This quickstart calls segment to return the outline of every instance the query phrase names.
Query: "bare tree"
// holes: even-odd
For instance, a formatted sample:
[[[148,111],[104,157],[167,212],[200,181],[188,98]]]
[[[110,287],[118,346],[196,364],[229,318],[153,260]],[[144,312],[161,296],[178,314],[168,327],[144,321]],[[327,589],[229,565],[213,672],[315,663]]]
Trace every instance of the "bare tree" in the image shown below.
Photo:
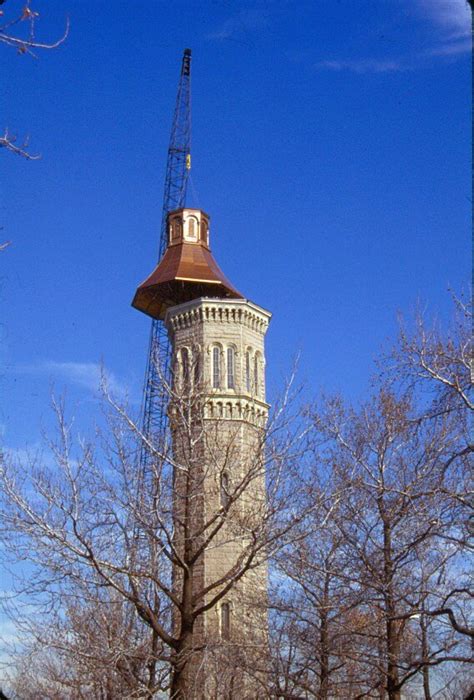
[[[470,393],[472,382],[472,303],[470,299],[466,300],[463,295],[457,296],[452,293],[453,314],[449,326],[444,329],[439,321],[431,321],[426,318],[426,313],[420,310],[416,314],[413,327],[400,318],[400,330],[397,345],[382,359],[384,374],[397,383],[415,387],[423,392],[430,401],[427,405],[434,416],[441,409],[447,410],[474,411],[474,405]]]
[[[167,687],[172,698],[200,697],[203,670],[188,672],[198,658],[208,669],[218,668],[218,681],[223,682],[227,660],[229,683],[234,683],[238,665],[244,674],[251,654],[252,664],[266,668],[252,640],[237,633],[229,642],[210,635],[195,648],[192,633],[200,620],[245,579],[299,535],[298,527],[314,504],[309,502],[304,510],[294,507],[294,486],[305,467],[306,432],[298,415],[291,415],[289,388],[268,424],[255,426],[253,447],[243,461],[241,452],[235,451],[232,436],[220,420],[207,421],[206,391],[164,386],[171,399],[171,431],[166,440],[155,443],[142,433],[123,407],[107,394],[109,429],[101,431],[95,443],[83,442],[76,450],[62,404],[55,404],[59,427],[59,439],[48,444],[54,463],[3,463],[0,474],[2,499],[1,538],[14,561],[29,562],[28,576],[17,582],[20,594],[40,610],[39,624],[28,625],[36,640],[59,654],[85,658],[84,648],[89,649],[90,680],[85,681],[90,689],[101,663],[119,682],[130,683],[123,669],[132,668],[137,653],[140,661],[130,697],[153,697]],[[124,645],[121,661],[113,656],[127,630],[120,624],[113,644],[94,644],[95,633],[109,634],[109,628],[83,625],[88,616],[87,594],[98,593],[89,604],[106,612],[112,600],[116,610],[110,621],[122,616],[122,610],[133,612],[134,624],[148,630],[138,646]],[[202,585],[197,575],[204,552],[222,544],[221,533],[238,544],[238,555],[221,574]],[[234,475],[223,500],[216,497],[213,508],[206,508],[204,519],[192,516],[202,494],[203,482],[211,474],[220,490],[224,472]],[[255,481],[265,478],[267,483],[267,500],[256,503],[251,515],[243,505]],[[144,446],[151,456],[147,475],[137,469],[137,454]],[[57,608],[65,622],[63,630],[49,612]],[[265,679],[256,673],[261,697],[265,697]],[[206,464],[197,469],[205,443]],[[63,688],[61,697],[82,697]],[[45,617],[53,623],[54,633],[48,637],[51,625],[42,623]],[[260,593],[256,604],[266,608]],[[176,449],[176,432],[183,447]]]
[[[284,574],[283,595],[277,603],[287,622],[279,632],[286,655],[280,665],[279,678],[286,686],[280,697],[369,697],[399,700],[403,690],[419,680],[425,700],[432,698],[432,676],[454,678],[471,659],[469,644],[473,634],[467,616],[471,599],[466,558],[469,532],[469,461],[472,450],[468,434],[469,395],[468,388],[469,311],[465,305],[456,301],[455,323],[448,332],[428,327],[420,316],[412,335],[403,328],[397,346],[384,361],[385,370],[372,397],[355,410],[340,397],[325,399],[313,408],[315,456],[312,465],[314,490],[330,482],[335,504],[321,534],[307,517],[304,543],[286,553],[279,565]]]
[[[132,607],[121,598],[100,587],[89,586],[69,591],[69,597],[63,589],[61,605],[44,615],[37,616],[32,614],[23,626],[22,647],[12,655],[16,662],[10,678],[10,688],[15,697],[27,700],[40,697],[44,700],[56,698],[101,698],[109,700],[116,698],[138,698],[147,696],[147,683],[150,663],[154,663],[154,657],[149,651],[151,647],[151,632],[140,620]]]
[[[361,686],[357,679],[360,668],[354,662],[354,632],[357,623],[354,617],[355,604],[353,592],[343,575],[344,565],[344,540],[335,524],[335,516],[344,493],[333,491],[332,496],[327,502],[332,504],[325,512],[324,505],[308,515],[303,526],[305,534],[301,541],[284,552],[278,559],[276,566],[280,576],[280,586],[272,592],[272,606],[276,619],[273,652],[276,661],[274,673],[275,693],[277,697],[313,697],[323,700],[339,697],[353,697]],[[310,490],[317,499],[323,487],[319,478]]]
[[[309,697],[378,697],[399,700],[403,688],[422,672],[425,699],[430,699],[429,670],[442,664],[467,663],[472,659],[467,641],[473,634],[466,620],[469,592],[465,559],[464,506],[456,497],[460,484],[466,483],[468,468],[467,454],[462,442],[462,428],[448,413],[426,423],[417,417],[409,396],[398,397],[384,391],[356,412],[337,401],[330,402],[313,414],[318,432],[328,439],[319,464],[324,465],[339,496],[323,535],[309,536],[280,566],[295,586],[286,588],[283,612],[289,616],[292,647],[297,646],[293,666],[294,687],[309,693]]]
[[[194,367],[171,385],[161,382],[169,403],[170,431],[159,440],[150,440],[107,391],[108,427],[74,449],[62,404],[56,405],[60,438],[49,445],[54,463],[5,464],[0,472],[2,539],[13,560],[30,562],[27,580],[18,580],[19,592],[30,601],[25,630],[33,641],[30,658],[42,659],[42,689],[49,683],[52,698],[112,697],[151,698],[163,691],[175,698],[201,697],[203,672],[215,679],[210,697],[246,697],[238,680],[245,675],[253,679],[251,697],[308,698],[372,698],[398,700],[418,684],[425,700],[435,698],[434,688],[444,687],[444,697],[470,697],[465,666],[471,659],[468,613],[471,600],[466,559],[469,545],[469,461],[472,450],[468,433],[469,396],[467,392],[468,308],[458,301],[454,331],[429,330],[421,319],[412,334],[403,329],[397,346],[384,360],[384,370],[370,398],[355,409],[340,397],[322,399],[303,414],[292,409],[290,386],[267,425],[252,419],[251,450],[241,453],[238,429],[223,416],[209,415],[209,388],[200,386]],[[218,634],[194,635],[204,617],[270,561],[272,638],[269,651],[256,644],[246,629],[237,630],[231,641]],[[205,584],[200,574],[204,553],[224,543],[238,543],[238,556]],[[268,599],[250,585],[244,594],[253,606],[253,623],[267,613]],[[138,455],[144,449],[149,457],[145,472],[137,469]],[[266,478],[267,500],[259,498],[254,486]],[[201,508],[205,488],[209,507]],[[31,613],[33,601],[38,607],[38,615]],[[57,672],[65,664],[68,674]]]
[[[4,10],[0,10],[0,43],[16,49],[19,54],[28,54],[34,57],[37,51],[57,49],[66,39],[69,31],[69,22],[67,18],[64,32],[56,41],[48,42],[38,40],[35,27],[39,17],[39,13],[31,7],[31,0],[24,0],[23,6],[9,18],[5,17]],[[0,138],[0,148],[4,148],[29,160],[35,160],[41,156],[30,153],[28,139],[24,139],[19,145],[17,141],[17,137],[6,128]]]

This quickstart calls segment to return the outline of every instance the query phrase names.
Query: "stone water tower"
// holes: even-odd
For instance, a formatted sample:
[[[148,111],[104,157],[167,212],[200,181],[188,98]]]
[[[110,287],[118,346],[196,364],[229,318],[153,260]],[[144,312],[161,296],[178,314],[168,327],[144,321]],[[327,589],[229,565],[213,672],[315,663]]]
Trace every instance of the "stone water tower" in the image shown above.
[[[132,305],[151,317],[164,320],[171,346],[172,389],[168,409],[168,418],[173,439],[174,489],[173,497],[174,547],[187,566],[174,566],[173,587],[188,613],[176,617],[176,625],[189,624],[189,637],[185,651],[191,659],[187,665],[188,687],[193,683],[193,698],[259,698],[255,677],[264,674],[268,628],[266,608],[267,568],[265,563],[244,562],[265,506],[264,446],[263,440],[268,408],[265,398],[265,337],[271,314],[242,296],[224,276],[214,259],[209,246],[209,216],[200,209],[182,208],[168,214],[168,244],[164,255],[152,274],[138,287]],[[254,677],[239,669],[249,668],[249,660],[255,672]],[[235,581],[235,572],[244,569],[245,573]]]

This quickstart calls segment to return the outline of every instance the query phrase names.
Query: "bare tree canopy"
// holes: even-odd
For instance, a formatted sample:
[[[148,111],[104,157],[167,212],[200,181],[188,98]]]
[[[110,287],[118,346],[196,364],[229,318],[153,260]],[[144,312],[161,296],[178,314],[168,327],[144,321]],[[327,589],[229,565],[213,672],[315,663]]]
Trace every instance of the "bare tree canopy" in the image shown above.
[[[171,434],[164,442],[154,443],[142,433],[125,409],[106,394],[109,411],[108,428],[100,431],[96,442],[84,442],[76,449],[62,403],[55,403],[60,436],[48,445],[52,463],[3,464],[1,472],[2,491],[5,497],[0,535],[13,560],[29,561],[28,574],[18,581],[18,602],[28,600],[29,618],[20,615],[20,603],[11,602],[12,613],[20,619],[31,641],[30,654],[40,656],[42,669],[49,669],[48,684],[68,694],[57,670],[57,658],[68,658],[67,666],[81,692],[94,693],[101,683],[109,682],[115,688],[108,697],[117,697],[117,687],[130,684],[128,697],[153,697],[178,681],[195,654],[205,654],[206,664],[220,669],[215,683],[224,683],[221,639],[210,640],[204,650],[190,647],[191,632],[202,616],[254,571],[301,534],[298,526],[317,504],[296,494],[294,483],[303,484],[308,439],[303,417],[292,410],[290,386],[268,425],[254,428],[255,445],[244,462],[238,446],[239,435],[230,435],[222,419],[206,420],[205,392],[163,388],[172,394],[172,432],[180,432],[181,451],[172,450]],[[198,572],[205,550],[222,545],[221,531],[227,522],[226,538],[235,538],[238,554],[222,574],[200,588]],[[192,516],[207,477],[198,466],[205,446],[210,473],[217,474],[215,508],[207,509],[204,522]],[[248,665],[252,641],[242,639],[238,647],[226,651],[228,674]],[[267,501],[255,504],[251,518],[241,508],[255,481],[267,477]],[[139,472],[137,456],[144,445],[152,456],[150,473]],[[225,473],[233,474],[232,482],[227,482],[225,501],[218,496]],[[171,686],[171,697],[182,697],[175,687]],[[264,666],[254,655],[251,664]],[[110,669],[109,676],[101,672],[102,665]],[[53,655],[44,660],[44,649]],[[97,624],[103,615],[107,625]],[[93,612],[94,626],[87,623]],[[247,597],[253,598],[247,582]]]
[[[145,437],[127,410],[105,391],[107,422],[92,440],[76,443],[62,403],[55,403],[59,432],[44,454],[21,464],[4,458],[0,474],[2,543],[18,576],[10,610],[24,636],[11,686],[20,698],[108,698],[199,697],[200,673],[213,674],[216,697],[235,697],[235,678],[246,674],[254,679],[253,698],[373,698],[395,700],[415,695],[426,700],[467,698],[472,691],[468,676],[473,631],[468,618],[472,601],[467,560],[472,504],[468,498],[472,447],[468,430],[470,406],[467,392],[470,308],[456,299],[453,326],[445,332],[419,317],[410,333],[404,326],[393,350],[384,359],[368,399],[353,407],[341,396],[323,397],[306,405],[290,383],[267,425],[254,425],[253,448],[244,460],[237,447],[239,436],[226,428],[223,415],[208,419],[206,395],[189,366],[184,378],[162,386],[170,401],[170,433],[157,443]],[[270,647],[263,651],[244,629],[231,642],[209,635],[203,648],[193,647],[191,631],[203,618],[263,564],[270,568],[268,597],[248,586],[246,596],[255,616],[270,614]],[[203,588],[198,573],[204,551],[222,545],[222,535],[238,544],[238,557]],[[192,517],[211,473],[214,493],[203,519]],[[149,451],[151,468],[146,473],[137,469],[137,456],[143,447]],[[266,478],[267,501],[255,499],[252,483]],[[173,449],[172,435],[178,432],[180,449]],[[249,497],[254,499],[253,509],[241,508]]]
[[[410,698],[414,683],[421,683],[424,699],[467,697],[472,688],[467,679],[468,664],[472,662],[471,642],[474,632],[469,623],[472,599],[468,561],[472,501],[469,497],[472,446],[468,430],[471,405],[469,397],[470,306],[455,298],[452,326],[444,333],[438,324],[430,325],[419,313],[411,332],[403,324],[397,345],[381,362],[382,369],[369,400],[355,409],[340,396],[321,399],[310,408],[314,429],[312,440],[315,452],[311,481],[316,492],[329,482],[333,493],[334,508],[321,533],[311,515],[305,521],[306,538],[277,559],[283,582],[271,601],[277,617],[274,647],[276,680],[281,697],[354,698],[370,697],[397,700],[407,691]],[[445,684],[442,694],[434,693]]]

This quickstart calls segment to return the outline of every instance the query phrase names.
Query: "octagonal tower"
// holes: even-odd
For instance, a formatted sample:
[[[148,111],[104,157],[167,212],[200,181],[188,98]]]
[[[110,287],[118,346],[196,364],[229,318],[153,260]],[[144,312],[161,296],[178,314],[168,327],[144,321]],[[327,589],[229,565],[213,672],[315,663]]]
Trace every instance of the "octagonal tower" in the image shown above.
[[[252,554],[252,532],[258,529],[265,507],[264,434],[268,411],[265,394],[265,337],[271,314],[245,298],[226,278],[215,261],[209,246],[209,216],[199,209],[178,209],[168,215],[168,245],[163,257],[152,273],[138,288],[133,301],[133,307],[165,322],[172,350],[173,392],[169,408],[169,418],[173,439],[174,480],[173,491],[174,546],[184,566],[174,565],[173,591],[182,606],[174,624],[190,626],[185,647],[179,651],[191,660],[186,664],[187,686],[194,688],[188,698],[259,697],[258,685],[244,669],[265,664],[268,632],[266,605],[267,589],[267,568],[265,562],[255,567],[245,560]],[[239,567],[245,570],[241,576],[234,576]]]

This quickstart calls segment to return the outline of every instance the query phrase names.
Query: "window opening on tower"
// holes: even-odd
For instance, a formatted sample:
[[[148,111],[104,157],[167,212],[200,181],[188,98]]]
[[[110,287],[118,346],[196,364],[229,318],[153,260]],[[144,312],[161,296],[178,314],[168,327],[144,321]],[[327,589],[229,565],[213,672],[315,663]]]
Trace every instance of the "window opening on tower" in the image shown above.
[[[250,364],[251,362],[250,357],[250,353],[251,352],[247,351],[245,357],[245,376],[246,388],[247,392],[251,392],[251,375]]]
[[[199,386],[201,379],[201,361],[199,349],[200,348],[196,347],[193,354],[193,362],[194,364],[193,368],[194,380],[194,384],[195,390]]]
[[[183,348],[181,354],[182,367],[183,385],[183,390],[188,391],[190,387],[190,377],[189,356],[189,352],[187,348]]]
[[[201,240],[204,244],[208,245],[208,228],[205,220],[204,219],[201,223],[201,230],[200,228],[201,236]]]
[[[257,354],[256,353],[254,360],[254,391],[257,396],[259,393],[259,358]]]
[[[194,217],[190,217],[189,219],[188,228],[188,236],[193,239],[197,237],[196,234],[196,229],[197,221]]]
[[[227,472],[223,472],[221,476],[221,481],[220,498],[222,507],[227,508],[230,502],[230,498],[229,489],[230,481]]]
[[[219,347],[213,347],[213,388],[219,389],[221,385],[221,370],[220,366],[221,362],[221,355]]]
[[[226,640],[230,640],[231,622],[231,611],[230,604],[226,602],[221,605],[221,635],[222,639]]]
[[[235,353],[234,348],[227,348],[227,387],[232,389],[235,388]]]

